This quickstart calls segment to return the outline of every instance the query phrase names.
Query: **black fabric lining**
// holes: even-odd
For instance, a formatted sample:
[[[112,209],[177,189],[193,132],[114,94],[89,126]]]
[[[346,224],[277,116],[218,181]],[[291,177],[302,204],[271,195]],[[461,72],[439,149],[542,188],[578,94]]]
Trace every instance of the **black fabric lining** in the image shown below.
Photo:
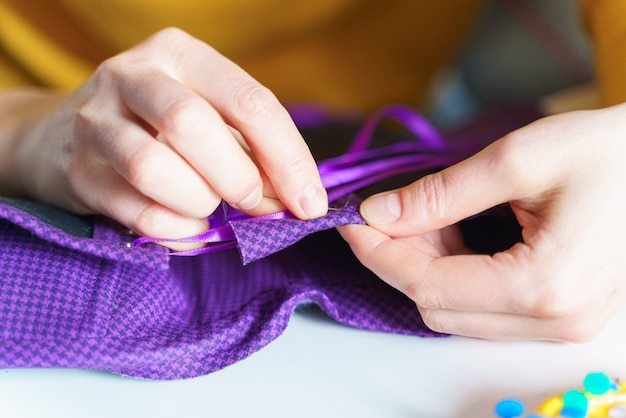
[[[93,216],[81,216],[59,209],[55,207],[31,200],[0,197],[0,204],[8,205],[16,208],[36,217],[42,221],[58,228],[69,234],[79,237],[84,237],[88,238],[93,236],[94,223],[93,222]]]

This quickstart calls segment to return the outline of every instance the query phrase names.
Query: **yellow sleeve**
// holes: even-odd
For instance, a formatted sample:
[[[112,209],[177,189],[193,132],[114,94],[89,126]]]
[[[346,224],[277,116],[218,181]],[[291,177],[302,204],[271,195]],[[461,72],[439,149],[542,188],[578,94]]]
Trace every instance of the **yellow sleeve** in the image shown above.
[[[83,0],[46,0],[45,5],[39,0],[0,0],[0,72],[0,88],[30,84],[71,91],[86,80],[102,60],[126,49],[166,26],[177,26],[209,44],[240,65],[254,77],[275,92],[283,103],[320,103],[332,109],[373,110],[392,101],[419,105],[433,73],[452,58],[482,0],[389,0],[384,2],[353,0],[321,0],[310,2],[286,2],[282,0],[178,0],[174,1],[130,0],[87,1]]]
[[[626,0],[582,0],[582,9],[584,13],[585,21],[591,36],[595,51],[596,73],[600,95],[601,105],[606,106],[626,102]]]
[[[89,76],[95,67],[86,61],[60,47],[36,26],[27,21],[6,2],[0,0],[0,72],[0,88],[6,88],[27,83],[43,85],[62,90],[68,90],[76,87]]]
[[[0,89],[17,86],[32,85],[36,84],[36,80],[32,79],[20,69],[4,51],[0,50]]]

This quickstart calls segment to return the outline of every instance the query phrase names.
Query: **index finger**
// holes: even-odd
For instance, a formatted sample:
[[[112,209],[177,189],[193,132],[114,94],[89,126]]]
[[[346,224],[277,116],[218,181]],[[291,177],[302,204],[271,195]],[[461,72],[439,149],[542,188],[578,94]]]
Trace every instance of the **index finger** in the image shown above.
[[[488,312],[526,314],[534,310],[536,302],[530,292],[524,292],[535,280],[522,266],[527,265],[532,255],[529,247],[524,244],[517,244],[507,251],[490,256],[486,255],[456,255],[439,257],[420,251],[405,241],[392,238],[373,228],[363,225],[350,225],[342,227],[341,233],[349,243],[352,250],[362,263],[384,281],[410,297],[418,306],[428,309],[438,309],[471,312]]]
[[[174,35],[181,37],[180,41],[168,44],[179,49],[173,52],[180,58],[175,70],[183,81],[209,102],[220,114],[226,122],[242,134],[271,183],[281,201],[299,218],[312,218],[324,215],[328,207],[327,195],[314,160],[308,147],[287,111],[270,91],[255,80],[241,68],[202,42],[180,31]],[[210,83],[209,80],[220,80],[216,83]],[[186,49],[185,53],[181,53],[181,49]]]

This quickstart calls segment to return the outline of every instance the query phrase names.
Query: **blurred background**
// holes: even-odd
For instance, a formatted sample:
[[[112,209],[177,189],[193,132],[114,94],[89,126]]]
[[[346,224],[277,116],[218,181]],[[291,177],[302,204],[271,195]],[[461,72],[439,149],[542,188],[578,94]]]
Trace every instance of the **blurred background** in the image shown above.
[[[593,89],[593,59],[590,45],[580,11],[579,0],[488,0],[470,35],[454,62],[435,77],[425,106],[431,120],[438,126],[452,127],[467,121],[490,109],[546,100],[546,106],[552,106],[556,100],[558,106],[587,107],[592,106],[595,99]],[[550,108],[548,113],[558,110]]]

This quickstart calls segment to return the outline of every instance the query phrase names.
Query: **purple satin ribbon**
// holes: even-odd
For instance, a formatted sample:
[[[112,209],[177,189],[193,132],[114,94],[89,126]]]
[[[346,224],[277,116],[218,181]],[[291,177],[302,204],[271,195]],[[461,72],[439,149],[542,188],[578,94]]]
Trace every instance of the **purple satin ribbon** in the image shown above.
[[[435,127],[431,125],[429,121],[409,106],[398,104],[394,104],[383,107],[376,112],[369,118],[356,135],[346,154],[348,156],[368,149],[376,129],[383,120],[389,119],[397,121],[417,138],[421,140],[426,149],[440,151],[445,149],[446,145],[444,140]]]
[[[237,238],[232,227],[232,222],[259,222],[285,219],[289,217],[294,217],[287,211],[279,212],[263,216],[255,217],[251,217],[229,206],[223,201],[219,208],[208,218],[210,223],[213,227],[206,231],[200,234],[188,237],[175,239],[167,239],[151,237],[141,237],[133,241],[132,246],[136,247],[151,243],[164,243],[168,242],[189,243],[202,243],[207,244],[204,248],[184,251],[171,252],[172,255],[183,256],[193,256],[208,252],[214,252],[237,247]]]
[[[447,148],[444,139],[426,119],[409,107],[402,105],[391,105],[380,109],[363,125],[345,154],[317,163],[323,183],[327,190],[330,202],[335,202],[367,186],[396,175],[436,169],[453,164],[459,160],[457,153]],[[242,262],[246,264],[286,248],[311,233],[351,223],[365,224],[354,204],[331,208],[326,216],[311,220],[299,220],[287,211],[256,217],[249,216],[224,204],[208,218],[211,229],[199,235],[177,239],[165,239],[149,237],[140,237],[133,242],[134,248],[148,243],[183,242],[207,244],[203,248],[170,253],[177,256],[192,256],[237,247],[242,257]],[[371,140],[380,122],[386,119],[392,119],[402,124],[418,141],[404,141],[384,147],[369,149]]]

